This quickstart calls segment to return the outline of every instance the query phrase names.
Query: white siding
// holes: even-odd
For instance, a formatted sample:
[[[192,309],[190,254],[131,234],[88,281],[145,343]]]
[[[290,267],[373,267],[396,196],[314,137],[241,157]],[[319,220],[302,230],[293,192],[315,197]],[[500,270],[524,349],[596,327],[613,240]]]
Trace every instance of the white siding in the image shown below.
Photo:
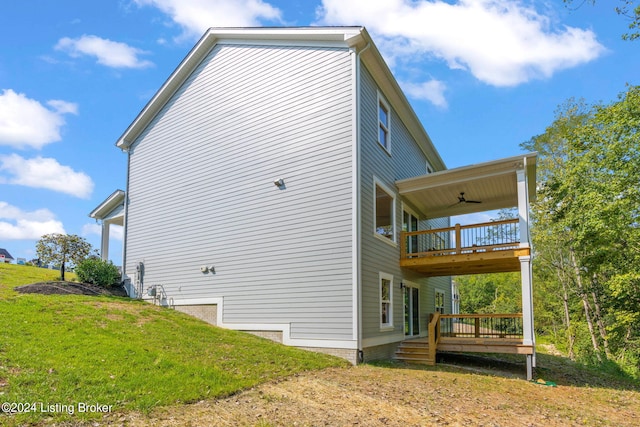
[[[137,262],[145,262],[145,286],[162,283],[170,299],[224,297],[224,323],[291,323],[291,338],[320,339],[353,339],[352,300],[352,160],[351,63],[348,49],[217,45],[143,132],[131,149],[126,260],[127,273],[132,277]],[[200,266],[215,266],[215,274],[202,274]],[[287,189],[276,188],[273,180],[283,178]]]
[[[404,336],[403,303],[403,294],[399,284],[404,280],[408,280],[420,286],[420,330],[422,335],[426,333],[427,314],[434,311],[434,288],[450,289],[450,278],[441,278],[427,279],[408,269],[401,269],[399,265],[400,249],[399,235],[402,225],[402,210],[403,200],[397,193],[395,181],[402,179],[426,174],[426,156],[413,139],[400,118],[391,105],[390,154],[377,143],[378,115],[377,85],[365,67],[361,67],[361,122],[360,126],[361,168],[360,172],[361,188],[361,206],[362,288],[362,318],[363,340],[370,342],[382,343],[386,340],[400,339]],[[387,187],[396,190],[395,222],[397,243],[393,246],[374,235],[373,190],[374,178]],[[378,277],[379,271],[394,275],[393,292],[393,331],[380,331],[380,300],[378,286]],[[420,228],[446,226],[447,219],[441,219],[422,223]]]

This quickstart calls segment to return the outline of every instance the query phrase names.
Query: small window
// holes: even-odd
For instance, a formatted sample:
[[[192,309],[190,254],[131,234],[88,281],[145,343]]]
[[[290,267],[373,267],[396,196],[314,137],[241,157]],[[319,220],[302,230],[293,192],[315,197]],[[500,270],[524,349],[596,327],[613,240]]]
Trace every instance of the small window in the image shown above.
[[[393,276],[379,272],[380,303],[380,328],[389,328],[393,327],[392,304],[393,280]]]
[[[394,216],[395,206],[395,199],[390,193],[378,183],[375,184],[375,233],[378,235],[386,238],[395,243],[395,228],[394,224],[395,220]]]
[[[387,152],[390,152],[390,109],[388,105],[380,95],[378,97],[378,140],[379,144],[383,146]]]

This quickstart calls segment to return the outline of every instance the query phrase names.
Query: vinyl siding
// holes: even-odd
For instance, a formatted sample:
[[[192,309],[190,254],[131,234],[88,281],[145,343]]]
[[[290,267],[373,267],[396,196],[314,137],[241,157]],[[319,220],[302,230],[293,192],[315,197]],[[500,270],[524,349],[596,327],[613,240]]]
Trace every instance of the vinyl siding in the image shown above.
[[[329,48],[217,45],[175,94],[131,147],[126,268],[131,278],[137,262],[145,262],[145,285],[162,284],[171,299],[224,297],[224,323],[291,324],[291,337],[309,339],[353,339],[352,262],[352,70],[349,50]],[[202,274],[200,266],[215,266],[215,274]],[[284,178],[286,189],[275,187],[274,180]]]
[[[426,156],[413,139],[400,118],[391,105],[390,146],[390,153],[377,143],[378,117],[378,91],[376,83],[363,65],[361,75],[360,96],[361,120],[360,127],[361,139],[360,143],[361,163],[360,177],[361,187],[362,307],[362,328],[364,340],[389,338],[396,337],[401,340],[404,335],[403,293],[399,286],[401,281],[408,280],[420,286],[420,331],[423,336],[426,332],[427,313],[433,312],[435,288],[441,288],[450,294],[449,278],[424,278],[410,270],[400,268],[399,263],[400,250],[399,236],[402,226],[402,215],[403,201],[396,190],[395,181],[402,179],[426,174]],[[374,235],[374,179],[395,191],[395,210],[396,244],[390,244]],[[380,318],[379,272],[393,275],[393,331],[380,329]],[[422,221],[419,229],[434,228],[448,223],[446,219]]]

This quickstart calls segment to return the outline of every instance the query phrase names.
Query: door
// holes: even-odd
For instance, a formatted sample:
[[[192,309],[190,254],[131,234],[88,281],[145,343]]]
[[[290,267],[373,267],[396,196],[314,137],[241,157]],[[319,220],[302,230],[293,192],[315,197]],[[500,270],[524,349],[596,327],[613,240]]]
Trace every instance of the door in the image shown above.
[[[419,318],[419,287],[406,286],[404,289],[404,314],[405,336],[415,336],[420,334],[419,326],[420,323]]]
[[[405,210],[403,212],[403,231],[409,232],[414,231],[418,231],[418,218],[412,213]],[[408,239],[407,253],[410,254],[419,252],[418,249],[418,236],[417,235],[411,236]]]

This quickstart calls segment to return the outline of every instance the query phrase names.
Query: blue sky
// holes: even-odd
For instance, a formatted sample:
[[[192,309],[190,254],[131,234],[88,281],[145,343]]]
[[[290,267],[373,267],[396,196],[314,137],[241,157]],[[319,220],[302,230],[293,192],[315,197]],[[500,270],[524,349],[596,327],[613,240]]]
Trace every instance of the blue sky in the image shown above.
[[[125,189],[126,156],[113,144],[208,27],[241,26],[366,25],[449,168],[520,154],[519,144],[540,133],[552,122],[556,107],[572,96],[589,102],[614,101],[627,84],[640,84],[640,43],[620,40],[628,21],[614,13],[615,0],[598,0],[594,6],[587,3],[574,10],[566,8],[561,0],[403,0],[327,0],[290,2],[282,0],[35,0],[0,2],[0,235],[0,247],[8,249],[14,257],[35,258],[35,243],[41,234],[59,232],[81,235],[99,249],[99,227],[87,214],[116,189]],[[116,264],[121,264],[121,230],[113,230],[110,255]]]

